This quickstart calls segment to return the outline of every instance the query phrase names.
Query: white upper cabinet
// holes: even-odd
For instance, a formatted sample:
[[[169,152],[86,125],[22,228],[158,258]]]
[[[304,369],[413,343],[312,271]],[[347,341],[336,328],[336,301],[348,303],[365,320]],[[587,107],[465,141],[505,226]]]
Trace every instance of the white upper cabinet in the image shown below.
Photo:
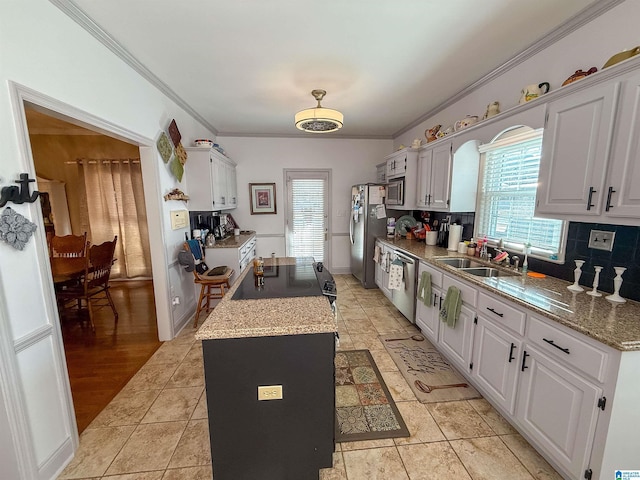
[[[614,140],[612,161],[605,193],[604,210],[607,217],[614,217],[640,219],[640,74],[636,74],[623,81],[621,85],[621,99]]]
[[[572,94],[558,98],[548,104],[549,117],[544,132],[536,211],[536,215],[569,220],[632,225],[637,225],[640,214],[640,74],[635,70],[579,90]]]
[[[215,150],[198,147],[187,147],[188,158],[185,168],[185,174],[189,199],[188,209],[194,211],[207,211],[232,209],[237,207],[236,165],[232,161]]]
[[[386,180],[403,177],[406,175],[407,163],[407,159],[408,153],[405,149],[394,154],[388,156],[386,160]]]
[[[428,210],[451,212],[475,212],[478,175],[479,169],[479,154],[477,148],[478,142],[471,141],[464,144],[453,154],[451,142],[439,143],[436,147],[422,149],[419,153],[416,204],[417,208]]]
[[[575,214],[596,216],[600,214],[604,196],[606,165],[610,152],[618,85],[614,83],[595,86],[548,103],[548,118],[544,132],[537,198],[537,206],[536,213],[565,214]]]

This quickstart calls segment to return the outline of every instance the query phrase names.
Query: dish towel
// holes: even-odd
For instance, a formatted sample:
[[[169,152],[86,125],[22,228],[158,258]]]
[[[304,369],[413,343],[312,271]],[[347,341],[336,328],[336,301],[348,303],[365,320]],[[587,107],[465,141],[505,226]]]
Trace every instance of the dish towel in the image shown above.
[[[448,325],[449,327],[454,328],[460,313],[461,305],[462,304],[460,290],[454,286],[450,286],[447,291],[446,295],[439,313],[440,319]]]
[[[374,255],[373,259],[375,263],[379,264],[381,259],[380,258],[381,254],[381,250],[380,246],[376,245],[374,249]]]
[[[403,272],[404,270],[402,262],[396,259],[391,263],[388,281],[388,286],[389,290],[399,289],[402,287],[403,277]]]
[[[430,306],[431,297],[432,293],[431,282],[431,274],[426,271],[422,272],[418,288],[417,298],[422,301],[425,306]]]

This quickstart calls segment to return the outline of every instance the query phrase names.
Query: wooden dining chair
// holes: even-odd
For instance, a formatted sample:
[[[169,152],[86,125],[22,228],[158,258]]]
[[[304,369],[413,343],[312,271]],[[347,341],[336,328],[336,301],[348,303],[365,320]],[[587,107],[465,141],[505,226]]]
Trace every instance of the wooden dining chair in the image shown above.
[[[95,331],[95,326],[93,320],[93,307],[101,308],[106,306],[110,306],[113,312],[116,325],[118,321],[118,314],[109,291],[109,280],[112,266],[114,259],[114,253],[117,240],[117,235],[112,242],[105,242],[99,245],[93,245],[89,248],[87,258],[85,265],[85,273],[80,284],[76,286],[69,287],[59,292],[59,295],[65,304],[75,301],[79,308],[84,300],[86,304],[89,316],[89,322],[92,330]]]
[[[84,257],[86,254],[88,242],[87,241],[87,234],[86,232],[82,235],[52,236],[50,243],[50,257]]]
[[[206,315],[212,310],[211,301],[217,299],[223,298],[226,292],[230,287],[230,279],[234,272],[234,270],[228,267],[217,267],[222,271],[218,274],[213,275],[210,273],[217,273],[215,269],[197,269],[196,263],[204,265],[204,257],[200,243],[196,241],[190,240],[184,243],[185,251],[191,254],[193,262],[181,263],[185,266],[187,271],[192,271],[194,275],[194,283],[201,286],[194,323],[194,328],[197,327],[200,313],[204,310]],[[201,274],[197,271],[201,270]]]

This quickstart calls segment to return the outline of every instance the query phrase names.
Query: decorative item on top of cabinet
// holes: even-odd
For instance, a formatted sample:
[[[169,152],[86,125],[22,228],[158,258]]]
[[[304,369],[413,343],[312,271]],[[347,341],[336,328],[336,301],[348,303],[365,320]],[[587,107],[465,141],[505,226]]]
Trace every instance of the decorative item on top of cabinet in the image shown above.
[[[441,125],[435,125],[435,126],[429,129],[425,130],[425,136],[427,140],[427,143],[437,140],[437,134],[441,127]]]
[[[628,59],[636,55],[640,54],[640,45],[628,50],[624,50],[614,55],[606,62],[602,68],[604,69],[608,67],[612,66],[620,62]]]
[[[467,115],[465,118],[455,122],[454,127],[454,131],[457,132],[466,128],[478,122],[479,118],[477,115]]]
[[[562,84],[562,86],[568,85],[569,84],[586,77],[587,76],[596,72],[597,72],[597,68],[595,67],[591,67],[590,69],[586,71],[586,72],[580,69],[578,70],[564,81]]]
[[[488,105],[485,113],[483,117],[483,119],[487,119],[492,117],[500,113],[500,106],[498,101],[494,101]]]
[[[546,93],[548,93],[550,89],[550,84],[547,82],[540,82],[542,83],[528,85],[522,89],[519,104],[523,104],[534,99],[539,97]]]

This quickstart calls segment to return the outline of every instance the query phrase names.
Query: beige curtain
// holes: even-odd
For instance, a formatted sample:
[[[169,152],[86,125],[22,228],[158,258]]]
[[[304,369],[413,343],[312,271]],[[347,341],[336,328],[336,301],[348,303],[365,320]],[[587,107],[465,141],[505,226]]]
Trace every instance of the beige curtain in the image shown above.
[[[116,260],[112,270],[112,278],[152,277],[147,221],[140,162],[136,159],[79,159],[75,164],[80,180],[81,196],[81,221],[93,245],[118,237],[115,253]]]

